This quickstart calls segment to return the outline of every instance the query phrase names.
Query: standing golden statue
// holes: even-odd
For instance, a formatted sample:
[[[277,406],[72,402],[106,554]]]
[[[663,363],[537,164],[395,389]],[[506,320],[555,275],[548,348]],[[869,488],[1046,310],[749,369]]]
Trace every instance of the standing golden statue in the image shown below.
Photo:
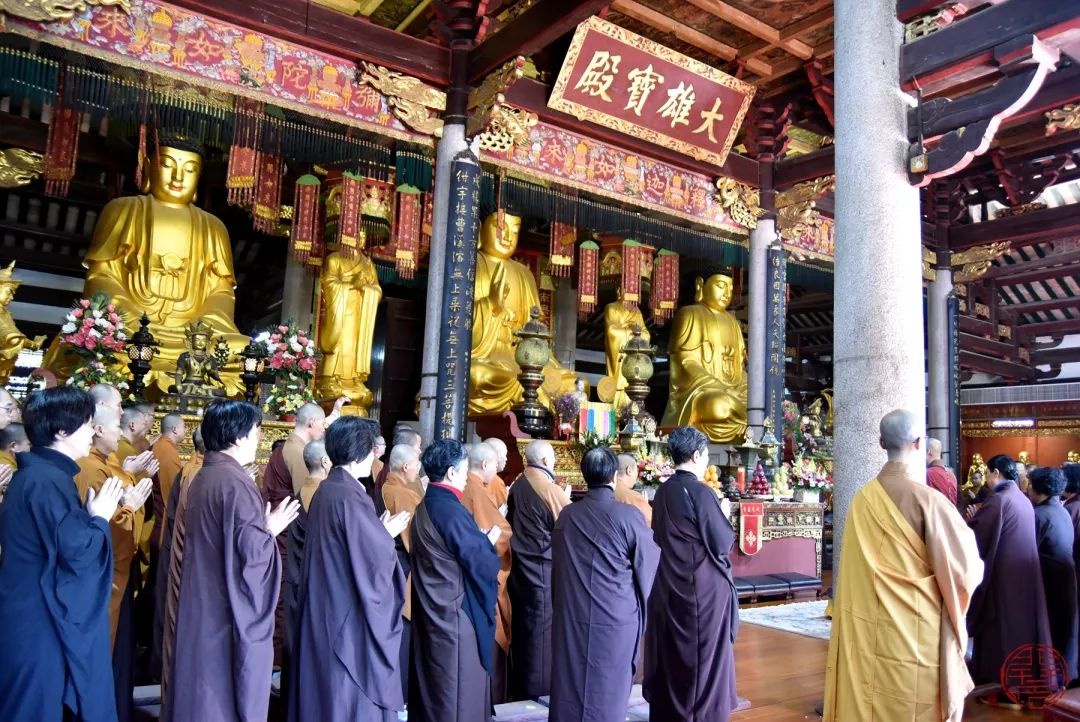
[[[23,349],[35,350],[40,348],[45,339],[43,335],[30,341],[16,326],[8,308],[14,297],[15,292],[21,282],[13,279],[14,260],[10,265],[0,271],[0,387],[6,384],[15,367],[19,355]]]
[[[235,356],[248,344],[248,337],[240,334],[234,323],[235,283],[229,235],[222,221],[193,204],[202,167],[202,157],[196,148],[177,142],[159,147],[156,161],[148,159],[149,194],[112,199],[101,211],[84,264],[88,270],[83,296],[104,293],[129,316],[136,318],[146,312],[159,348],[146,379],[147,387],[156,386],[163,392],[171,385],[179,356],[185,349],[186,326],[201,319],[226,342]],[[222,379],[229,394],[242,393],[237,363],[222,369]],[[45,365],[55,370],[60,352],[51,348]]]
[[[364,409],[365,415],[373,402],[373,394],[365,385],[371,370],[372,346],[377,309],[383,293],[372,261],[362,253],[349,258],[338,252],[333,252],[325,260],[320,281],[323,309],[319,338],[319,347],[323,354],[316,385],[319,395],[324,398],[348,397],[354,406]]]
[[[623,349],[632,337],[633,328],[637,325],[641,330],[641,337],[646,344],[650,343],[651,339],[642,314],[637,304],[624,301],[623,289],[620,289],[618,299],[606,306],[604,311],[605,331],[605,358],[607,375],[598,383],[598,394],[601,401],[613,404],[617,411],[630,403],[630,399],[626,392],[628,382],[622,372]]]
[[[670,387],[669,400],[662,424],[666,426],[694,425],[716,443],[728,443],[742,438],[747,428],[747,397],[746,348],[739,322],[727,309],[732,297],[732,278],[717,273],[706,280],[698,278],[694,305],[681,308],[674,317],[669,344],[670,368]]]
[[[538,289],[534,275],[527,267],[511,258],[518,245],[521,222],[519,217],[504,214],[501,230],[497,213],[486,217],[480,232],[475,285],[473,334],[470,371],[469,414],[499,413],[510,409],[522,396],[523,390],[517,378],[520,370],[514,358],[513,333],[523,327],[528,320],[531,307],[540,306]],[[552,357],[544,371],[545,381],[539,400],[546,406],[550,405],[549,397],[572,391],[575,380],[574,372],[564,368]]]
[[[977,491],[988,478],[989,475],[988,468],[981,454],[977,452],[973,454],[969,467],[965,483],[963,487],[966,490],[973,490]]]

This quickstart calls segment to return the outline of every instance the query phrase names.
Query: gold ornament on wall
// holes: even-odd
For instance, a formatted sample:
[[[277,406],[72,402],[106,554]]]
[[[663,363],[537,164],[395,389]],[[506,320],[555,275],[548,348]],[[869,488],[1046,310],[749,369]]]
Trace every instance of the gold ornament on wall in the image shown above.
[[[764,213],[759,204],[759,191],[743,184],[731,178],[721,178],[716,183],[719,199],[724,210],[734,222],[751,230],[755,228],[759,217]]]
[[[1047,120],[1045,135],[1049,136],[1060,130],[1075,130],[1080,129],[1080,104],[1068,104],[1059,109],[1052,110],[1045,113]]]
[[[395,117],[414,131],[428,135],[441,135],[443,121],[439,114],[446,109],[446,94],[423,83],[419,79],[396,72],[375,64],[362,61],[359,82],[373,88],[386,97],[389,106]]]
[[[538,124],[538,115],[529,111],[499,104],[492,110],[489,123],[486,130],[479,135],[479,141],[481,149],[496,152],[505,152],[516,146],[527,146],[530,141],[529,130]]]
[[[0,14],[5,13],[36,22],[46,22],[60,20],[70,20],[77,14],[85,10],[87,6],[116,7],[125,13],[130,14],[130,0],[0,0]]]
[[[924,281],[929,282],[936,280],[936,271],[934,267],[937,262],[937,254],[930,249],[924,246],[922,249],[922,272]]]
[[[954,283],[967,283],[978,279],[989,269],[993,261],[1000,257],[1009,250],[1011,244],[1007,241],[1002,241],[983,246],[979,246],[951,254],[951,263],[954,269]]]
[[[797,204],[818,200],[826,194],[835,190],[835,176],[829,175],[795,185],[791,189],[778,193],[775,204],[778,209]]]
[[[0,151],[0,188],[14,188],[24,186],[28,184],[39,177],[43,171],[44,159],[42,154],[18,148],[11,148]]]

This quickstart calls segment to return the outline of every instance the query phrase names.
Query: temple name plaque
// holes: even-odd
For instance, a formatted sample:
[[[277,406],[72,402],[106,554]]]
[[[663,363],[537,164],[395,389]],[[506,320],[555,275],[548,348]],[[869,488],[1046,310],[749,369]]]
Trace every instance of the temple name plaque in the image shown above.
[[[579,25],[548,102],[549,107],[658,145],[670,147],[701,161],[723,165],[746,113],[755,90],[753,86],[707,65],[596,17],[592,17]]]

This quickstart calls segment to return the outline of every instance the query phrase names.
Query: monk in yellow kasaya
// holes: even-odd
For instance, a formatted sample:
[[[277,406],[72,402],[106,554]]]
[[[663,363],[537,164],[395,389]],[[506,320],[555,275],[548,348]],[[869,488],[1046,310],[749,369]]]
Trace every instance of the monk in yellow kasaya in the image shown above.
[[[744,438],[747,422],[747,396],[746,349],[739,322],[727,309],[732,297],[732,278],[717,273],[707,279],[697,279],[695,304],[681,308],[674,318],[669,341],[670,367],[669,401],[661,424],[672,427],[690,425],[700,429],[714,443],[727,443]]]
[[[984,573],[975,537],[949,500],[925,483],[924,421],[912,411],[897,410],[885,415],[880,424],[880,443],[889,459],[876,478],[857,491],[846,516],[826,671],[824,722],[847,722],[856,720],[958,722],[962,716],[965,699],[974,686],[965,661],[967,642],[966,612]]]
[[[520,370],[514,358],[514,331],[518,330],[530,319],[530,310],[540,305],[538,287],[533,273],[525,266],[511,257],[517,247],[521,224],[520,217],[504,214],[501,231],[499,227],[499,214],[492,214],[484,221],[480,233],[475,285],[473,332],[470,372],[469,414],[499,413],[508,410],[522,397],[523,389],[517,379]],[[547,406],[550,398],[573,390],[576,377],[573,372],[562,367],[553,356],[544,371],[545,381],[539,398]]]
[[[145,381],[148,387],[156,385],[163,393],[172,383],[178,357],[185,349],[185,330],[189,323],[202,319],[216,335],[224,338],[235,355],[250,341],[234,325],[235,283],[229,235],[222,221],[193,205],[203,162],[198,148],[178,141],[163,143],[147,164],[149,194],[114,199],[105,206],[97,222],[84,264],[88,270],[84,291],[86,298],[103,291],[127,314],[129,328],[134,326],[144,312],[150,317],[150,330],[160,347]],[[228,394],[241,393],[237,364],[229,363],[221,373]],[[59,353],[54,347],[44,365],[56,369]]]

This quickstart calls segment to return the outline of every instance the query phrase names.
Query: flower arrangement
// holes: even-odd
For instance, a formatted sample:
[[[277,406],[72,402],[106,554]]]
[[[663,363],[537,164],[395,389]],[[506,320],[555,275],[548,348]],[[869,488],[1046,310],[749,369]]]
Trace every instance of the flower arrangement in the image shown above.
[[[278,378],[285,376],[294,377],[307,381],[312,379],[316,370],[319,353],[314,342],[308,335],[306,330],[297,327],[293,321],[272,327],[256,338],[256,342],[264,345],[267,355],[266,367]]]
[[[594,448],[603,447],[610,447],[614,446],[617,440],[615,436],[602,436],[594,430],[590,429],[581,434],[579,445],[584,453]]]
[[[97,293],[87,299],[78,299],[65,317],[61,330],[61,342],[67,349],[81,357],[81,361],[67,380],[67,384],[85,389],[103,383],[113,385],[123,394],[128,390],[127,376],[113,368],[119,363],[116,355],[124,351],[127,341],[123,312],[112,303],[109,294]]]
[[[580,411],[580,402],[575,393],[571,392],[557,397],[553,403],[558,419],[557,436],[565,440],[569,440],[576,426]]]
[[[274,384],[270,389],[264,405],[266,411],[280,417],[294,413],[304,404],[314,400],[314,396],[306,384],[283,379]]]
[[[807,456],[798,455],[791,464],[784,464],[788,471],[788,483],[791,488],[797,490],[832,492],[833,486],[831,474],[825,464],[818,460]]]
[[[638,472],[639,478],[644,486],[649,487],[658,486],[668,478],[675,473],[675,469],[668,457],[661,455],[655,455],[657,456],[638,459]]]

